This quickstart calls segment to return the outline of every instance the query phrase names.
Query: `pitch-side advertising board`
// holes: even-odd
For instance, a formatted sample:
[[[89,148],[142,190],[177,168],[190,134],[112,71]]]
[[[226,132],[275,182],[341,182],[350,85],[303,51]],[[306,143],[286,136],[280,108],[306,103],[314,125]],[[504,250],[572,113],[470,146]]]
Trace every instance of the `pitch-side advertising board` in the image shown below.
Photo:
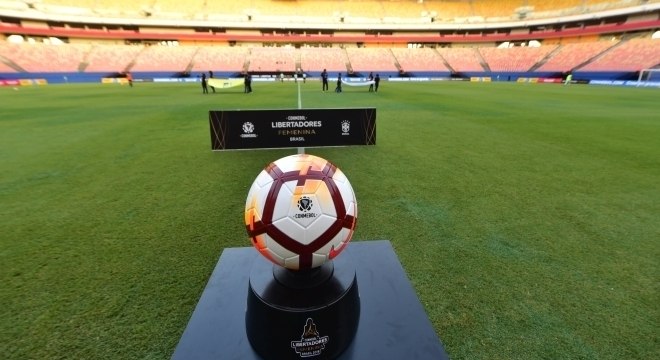
[[[266,110],[225,110],[209,111],[212,150],[216,151],[225,150],[281,148],[314,147],[365,145],[376,145],[376,108],[341,108],[339,109],[288,109]]]

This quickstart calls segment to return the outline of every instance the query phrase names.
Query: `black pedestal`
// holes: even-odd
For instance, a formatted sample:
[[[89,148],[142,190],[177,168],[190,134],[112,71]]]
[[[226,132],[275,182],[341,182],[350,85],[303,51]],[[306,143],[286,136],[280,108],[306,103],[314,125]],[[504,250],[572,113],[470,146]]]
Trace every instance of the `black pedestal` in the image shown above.
[[[389,242],[382,240],[360,242],[352,241],[336,260],[349,256],[355,264],[361,305],[358,328],[353,340],[345,351],[340,354],[338,359],[377,359],[381,360],[420,359],[444,360],[448,358]],[[179,341],[172,358],[176,360],[197,360],[220,359],[257,360],[262,358],[251,348],[246,333],[247,290],[251,272],[255,263],[262,262],[271,266],[270,262],[257,253],[253,247],[229,248],[224,250]],[[321,329],[317,327],[317,332],[322,333]]]
[[[334,359],[347,348],[353,339],[357,329],[360,310],[360,304],[355,267],[349,256],[344,255],[318,268],[302,271],[292,271],[263,262],[255,262],[252,269],[247,295],[246,332],[252,348],[262,357],[269,360],[294,360],[313,357],[314,360]]]

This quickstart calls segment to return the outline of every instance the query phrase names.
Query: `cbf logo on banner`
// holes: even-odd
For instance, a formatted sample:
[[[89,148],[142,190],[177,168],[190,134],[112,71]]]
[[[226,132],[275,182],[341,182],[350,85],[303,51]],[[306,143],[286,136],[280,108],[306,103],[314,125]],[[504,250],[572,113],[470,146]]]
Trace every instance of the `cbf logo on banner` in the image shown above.
[[[229,110],[209,111],[212,150],[252,149],[338,146],[361,145],[376,145],[376,108],[351,108],[349,109],[303,109],[265,110]]]

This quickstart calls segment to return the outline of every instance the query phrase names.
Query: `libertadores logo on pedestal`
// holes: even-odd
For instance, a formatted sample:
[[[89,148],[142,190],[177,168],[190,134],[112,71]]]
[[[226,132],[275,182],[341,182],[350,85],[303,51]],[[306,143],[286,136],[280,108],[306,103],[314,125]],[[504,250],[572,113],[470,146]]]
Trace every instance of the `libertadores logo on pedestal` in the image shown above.
[[[303,333],[300,340],[291,341],[291,346],[301,358],[303,358],[320,355],[329,341],[329,336],[320,336],[315,324],[312,318],[308,318],[304,327]]]

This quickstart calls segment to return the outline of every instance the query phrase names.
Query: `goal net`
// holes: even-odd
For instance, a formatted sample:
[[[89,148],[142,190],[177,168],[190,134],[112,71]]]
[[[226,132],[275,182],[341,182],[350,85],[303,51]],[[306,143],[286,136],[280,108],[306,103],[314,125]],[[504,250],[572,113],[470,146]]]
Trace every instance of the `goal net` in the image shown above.
[[[660,68],[655,68],[651,69],[644,69],[640,71],[637,83],[637,86],[645,86],[660,87]]]

